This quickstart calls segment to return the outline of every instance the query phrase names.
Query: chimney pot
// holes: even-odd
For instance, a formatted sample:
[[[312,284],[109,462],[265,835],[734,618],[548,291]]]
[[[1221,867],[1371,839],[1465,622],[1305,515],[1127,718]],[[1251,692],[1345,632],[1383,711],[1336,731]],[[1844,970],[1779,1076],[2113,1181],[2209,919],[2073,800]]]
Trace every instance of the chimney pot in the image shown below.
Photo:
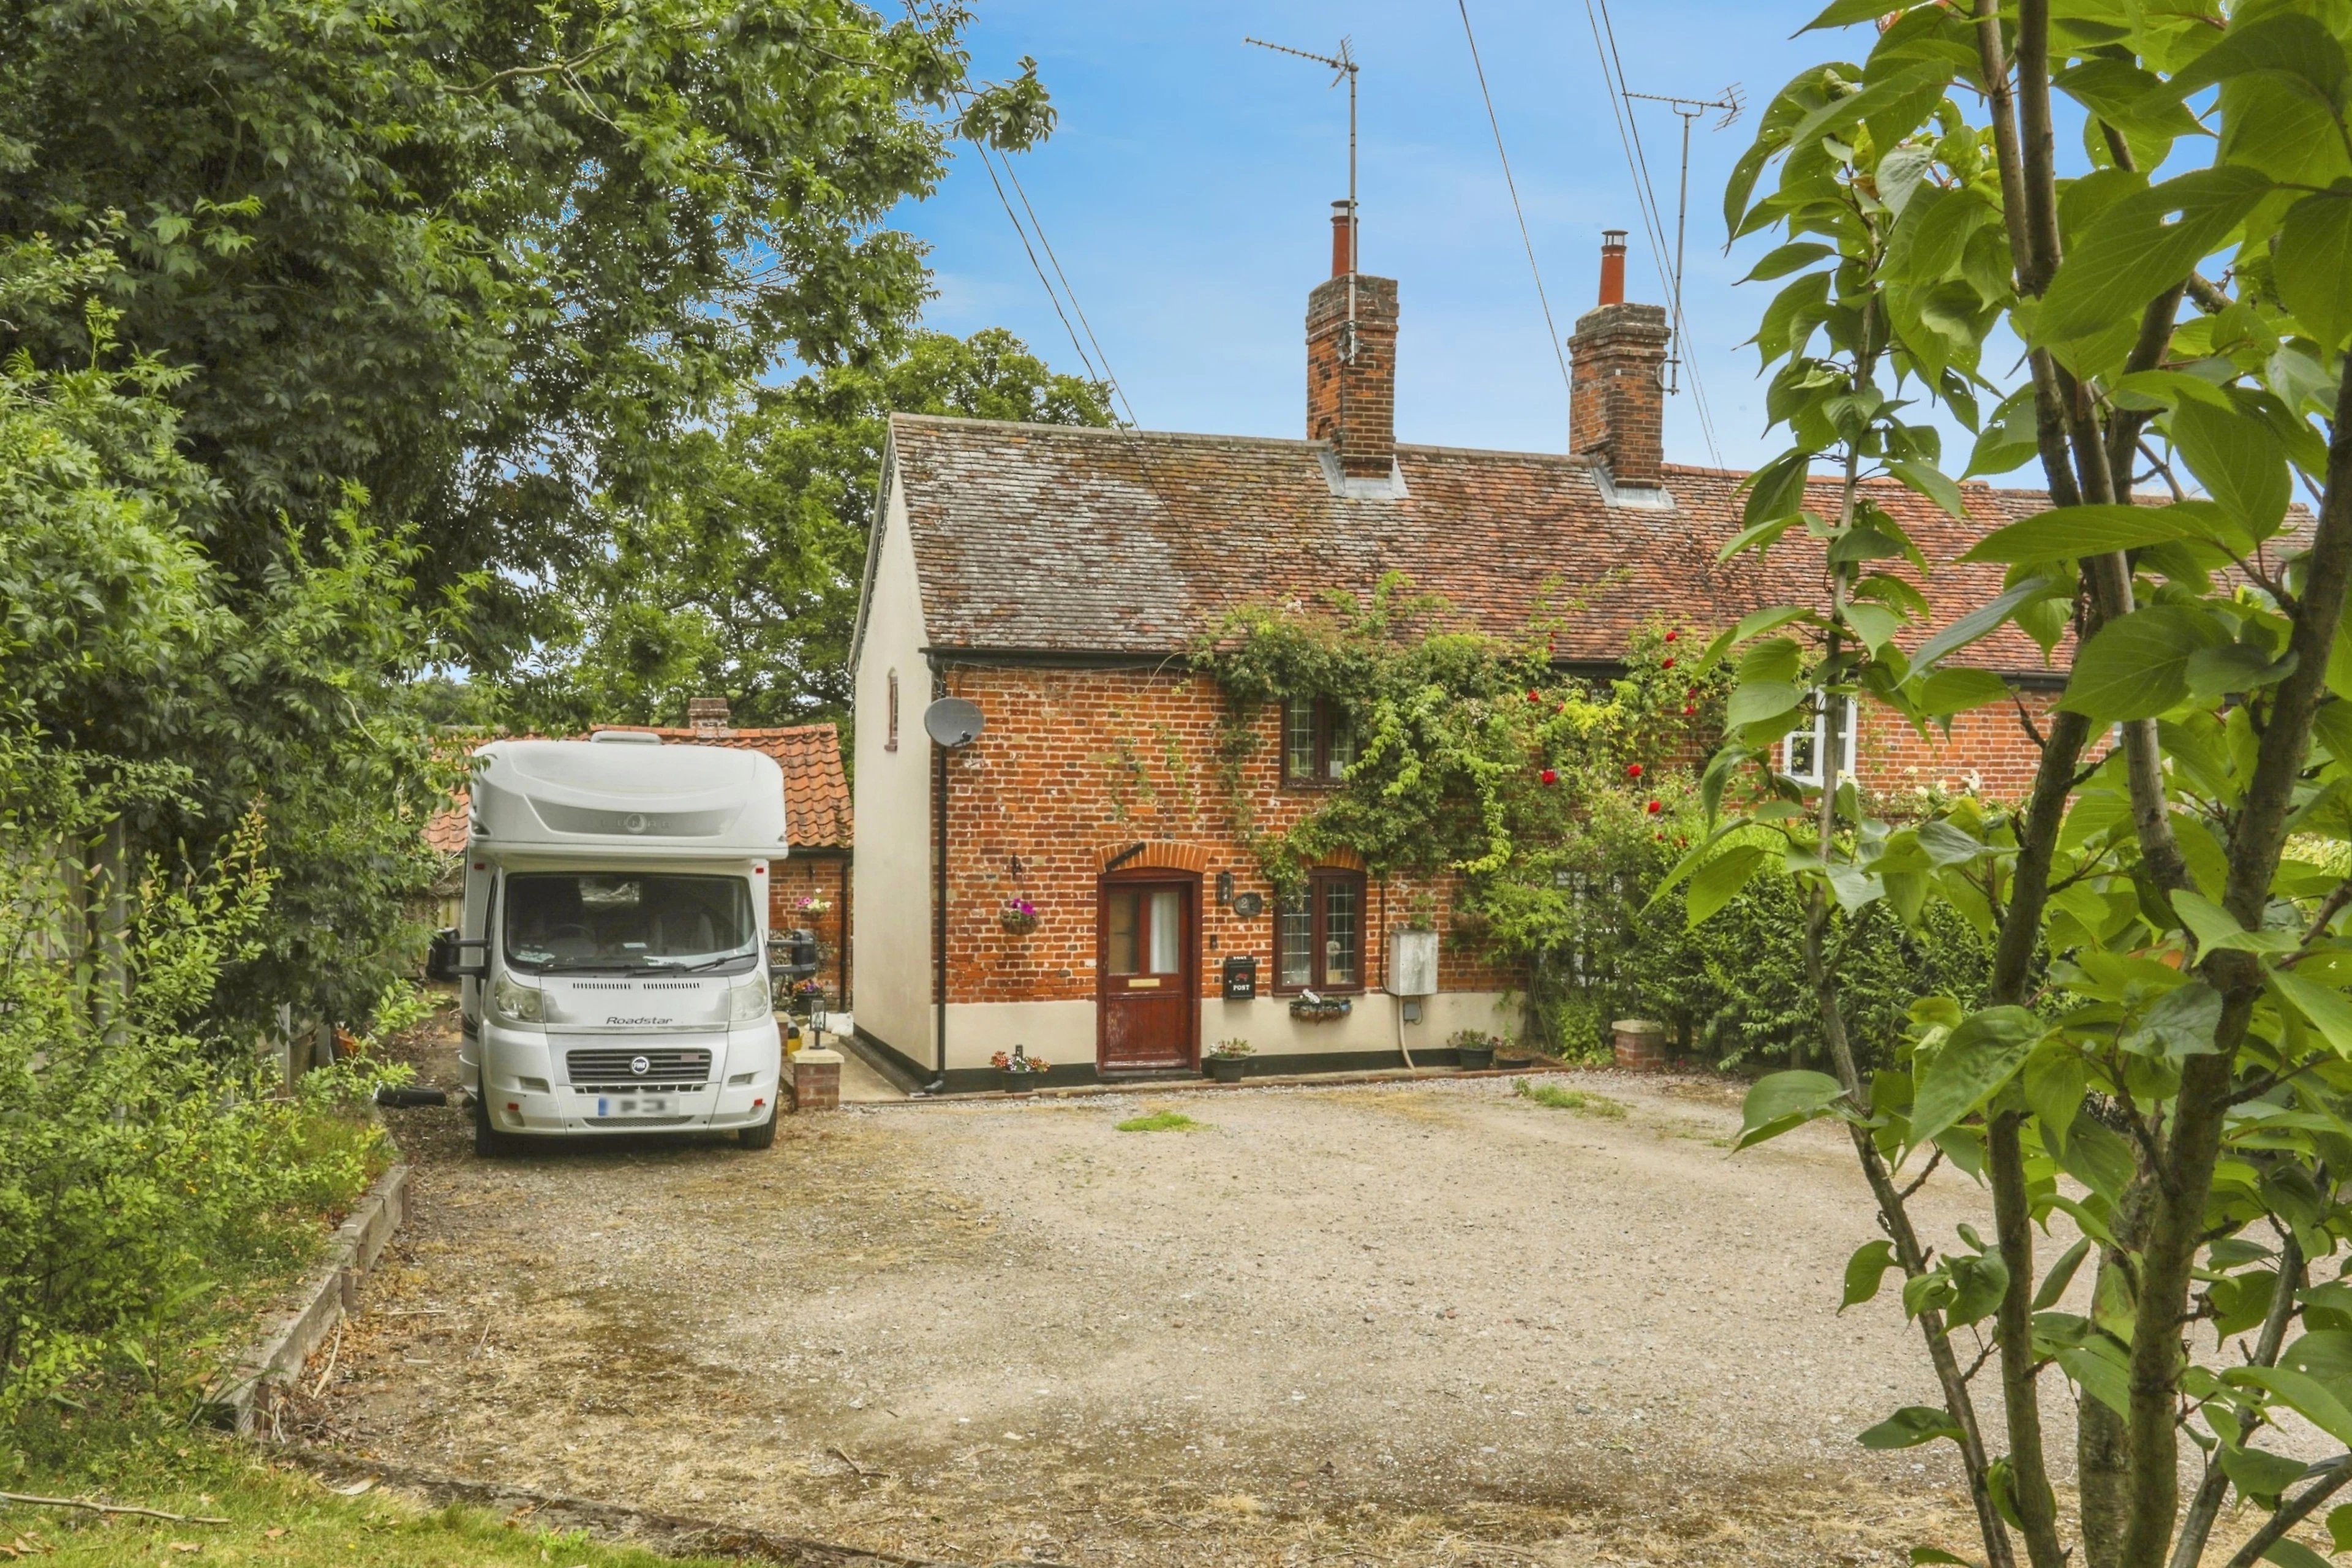
[[[727,731],[730,721],[730,703],[724,697],[698,697],[688,700],[688,713],[689,726],[698,731],[719,732]]]
[[[1626,230],[1604,230],[1602,247],[1598,304],[1604,306],[1624,302],[1626,240]]]
[[[1332,202],[1332,262],[1330,277],[1339,278],[1357,269],[1358,260],[1355,241],[1354,204],[1347,199]]]

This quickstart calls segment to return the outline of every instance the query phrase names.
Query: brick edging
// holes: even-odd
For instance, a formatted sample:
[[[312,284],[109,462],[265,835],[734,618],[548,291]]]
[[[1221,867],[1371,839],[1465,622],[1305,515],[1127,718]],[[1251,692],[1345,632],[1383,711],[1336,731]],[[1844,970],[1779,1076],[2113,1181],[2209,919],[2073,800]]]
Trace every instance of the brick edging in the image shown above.
[[[363,1279],[405,1217],[410,1165],[397,1163],[378,1178],[334,1233],[323,1268],[282,1303],[203,1403],[203,1415],[211,1424],[249,1436],[260,1423],[274,1423],[289,1383],[346,1313],[355,1309]]]

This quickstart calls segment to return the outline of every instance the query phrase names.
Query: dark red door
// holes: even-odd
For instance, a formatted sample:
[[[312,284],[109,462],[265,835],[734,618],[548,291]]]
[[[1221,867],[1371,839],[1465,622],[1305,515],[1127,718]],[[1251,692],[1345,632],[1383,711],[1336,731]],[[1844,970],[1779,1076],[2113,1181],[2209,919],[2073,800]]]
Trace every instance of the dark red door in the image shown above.
[[[1196,919],[1197,880],[1137,879],[1107,879],[1101,887],[1098,909],[1098,1068],[1108,1071],[1198,1067]]]

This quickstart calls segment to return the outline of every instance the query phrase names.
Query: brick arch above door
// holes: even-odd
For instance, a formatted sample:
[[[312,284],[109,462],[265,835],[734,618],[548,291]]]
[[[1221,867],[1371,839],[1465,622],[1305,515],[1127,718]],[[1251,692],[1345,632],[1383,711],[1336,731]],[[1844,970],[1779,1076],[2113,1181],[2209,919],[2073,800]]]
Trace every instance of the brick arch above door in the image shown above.
[[[1100,847],[1096,853],[1097,870],[1103,873],[1145,869],[1171,870],[1198,875],[1206,874],[1212,852],[1206,845],[1164,841],[1134,841]]]

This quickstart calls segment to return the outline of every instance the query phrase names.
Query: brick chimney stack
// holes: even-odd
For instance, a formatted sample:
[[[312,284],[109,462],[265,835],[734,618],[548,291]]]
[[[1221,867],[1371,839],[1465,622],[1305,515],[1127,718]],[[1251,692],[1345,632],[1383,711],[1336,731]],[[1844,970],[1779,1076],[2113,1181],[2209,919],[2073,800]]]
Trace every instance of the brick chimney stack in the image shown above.
[[[688,700],[688,713],[689,726],[698,734],[721,735],[729,733],[730,717],[730,704],[724,697],[697,697]]]
[[[1307,357],[1307,438],[1330,443],[1345,478],[1386,479],[1392,470],[1395,450],[1393,397],[1398,310],[1396,280],[1353,272],[1360,239],[1349,202],[1333,203],[1333,275],[1310,293],[1306,325]],[[1349,327],[1351,292],[1355,317],[1352,335]]]
[[[1571,450],[1605,467],[1614,486],[1639,489],[1659,489],[1663,481],[1664,371],[1670,333],[1664,307],[1623,302],[1625,232],[1613,230],[1604,233],[1599,307],[1580,318],[1568,345],[1571,358]]]

